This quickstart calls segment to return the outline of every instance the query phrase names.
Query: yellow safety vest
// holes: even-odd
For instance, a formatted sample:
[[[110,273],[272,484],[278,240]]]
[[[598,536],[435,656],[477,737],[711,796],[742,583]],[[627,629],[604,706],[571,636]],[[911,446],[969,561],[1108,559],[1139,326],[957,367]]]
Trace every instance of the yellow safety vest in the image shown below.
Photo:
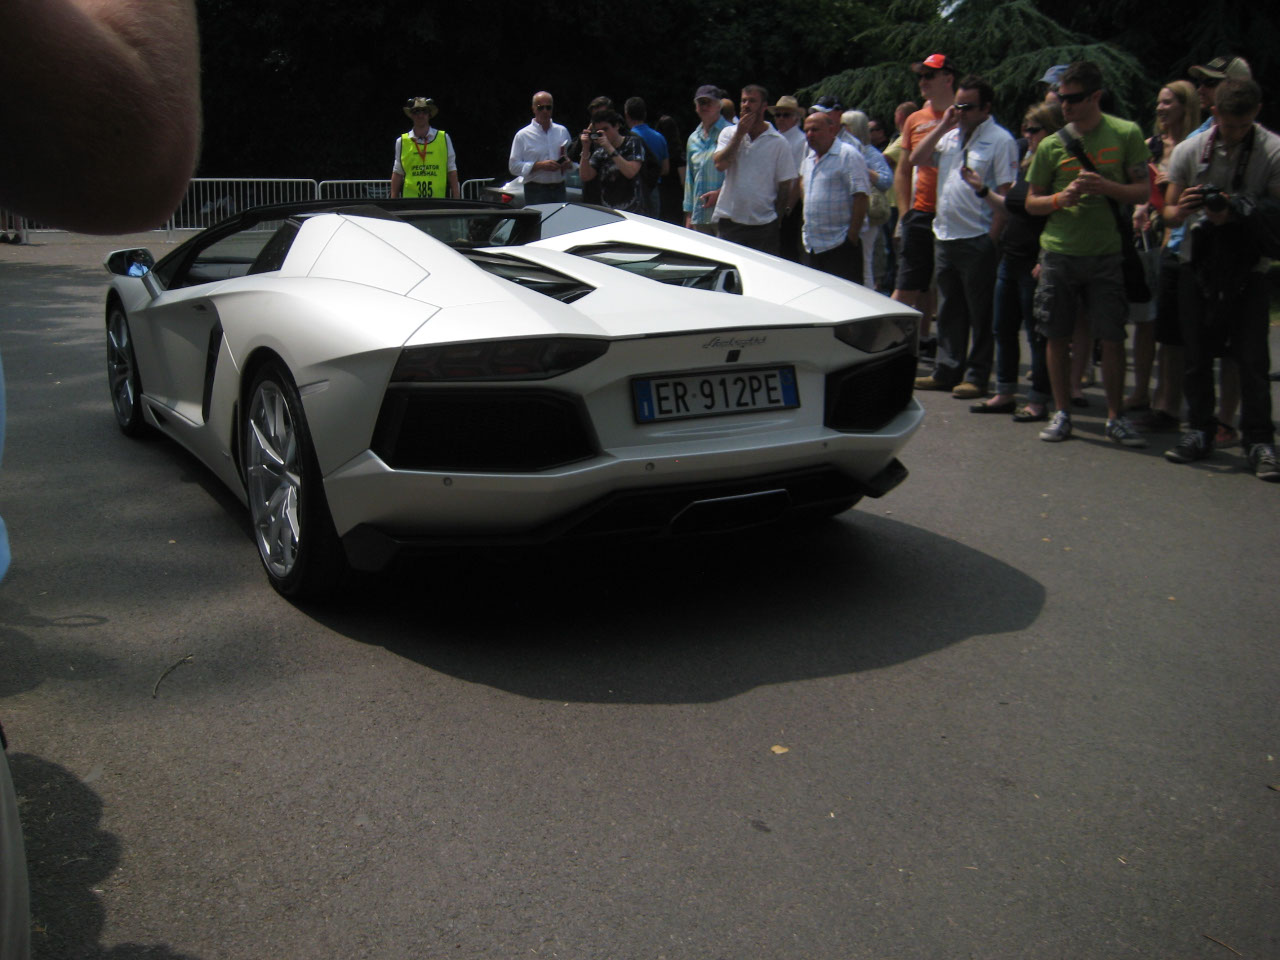
[[[447,197],[447,144],[444,130],[435,129],[435,138],[425,145],[415,141],[411,132],[403,134],[401,138],[401,162],[405,178],[402,197]]]

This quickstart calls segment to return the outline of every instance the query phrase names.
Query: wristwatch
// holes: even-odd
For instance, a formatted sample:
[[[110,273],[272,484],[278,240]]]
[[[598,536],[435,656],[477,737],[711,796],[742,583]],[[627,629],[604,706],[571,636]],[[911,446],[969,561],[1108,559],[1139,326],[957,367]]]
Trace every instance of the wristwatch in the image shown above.
[[[976,191],[977,196],[980,198],[984,198],[988,195],[990,191],[988,186],[984,184],[981,188]]]

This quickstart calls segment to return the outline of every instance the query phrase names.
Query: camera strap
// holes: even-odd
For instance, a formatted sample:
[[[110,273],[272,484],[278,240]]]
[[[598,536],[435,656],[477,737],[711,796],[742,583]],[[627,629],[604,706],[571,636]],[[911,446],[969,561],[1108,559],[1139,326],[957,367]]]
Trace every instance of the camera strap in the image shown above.
[[[1085,170],[1095,173],[1099,172],[1085,150],[1080,139],[1072,137],[1066,128],[1058,130],[1057,135],[1066,149],[1079,161]],[[1122,250],[1127,252],[1132,246],[1132,226],[1130,221],[1123,215],[1117,202],[1110,197],[1105,197],[1113,215],[1122,243]]]
[[[1231,193],[1238,193],[1243,188],[1245,175],[1254,145],[1257,125],[1253,125],[1241,145],[1231,183]],[[1212,158],[1215,141],[1220,131],[1218,125],[1214,124],[1210,130],[1201,154],[1200,162],[1201,168],[1207,170]]]

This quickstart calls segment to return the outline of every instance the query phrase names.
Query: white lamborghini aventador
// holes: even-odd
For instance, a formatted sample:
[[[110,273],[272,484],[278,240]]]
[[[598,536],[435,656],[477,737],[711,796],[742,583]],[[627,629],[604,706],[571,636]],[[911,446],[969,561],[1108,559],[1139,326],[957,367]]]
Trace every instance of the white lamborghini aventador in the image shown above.
[[[419,200],[356,207],[325,201],[255,208],[202,232],[155,264],[145,250],[117,250],[105,263],[114,276],[106,301],[108,377],[116,421],[128,436],[153,428],[182,443],[247,503],[263,565],[274,588],[294,598],[324,596],[349,569],[379,570],[401,551],[465,544],[527,544],[592,537],[648,537],[735,529],[795,515],[836,513],[895,487],[907,474],[896,455],[922,421],[922,409],[913,397],[918,315],[907,307],[840,279],[652,219],[579,204],[540,205],[515,211],[493,204]]]

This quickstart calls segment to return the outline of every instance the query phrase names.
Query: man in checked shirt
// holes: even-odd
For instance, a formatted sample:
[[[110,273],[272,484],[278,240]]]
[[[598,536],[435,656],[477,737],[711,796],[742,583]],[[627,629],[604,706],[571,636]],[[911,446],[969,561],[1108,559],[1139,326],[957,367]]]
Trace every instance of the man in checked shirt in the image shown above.
[[[865,161],[857,148],[837,139],[838,123],[832,123],[826,113],[813,113],[806,118],[804,127],[809,149],[801,163],[800,175],[804,214],[802,237],[806,265],[857,283],[863,283],[863,263],[860,232],[866,216],[870,186]]]

